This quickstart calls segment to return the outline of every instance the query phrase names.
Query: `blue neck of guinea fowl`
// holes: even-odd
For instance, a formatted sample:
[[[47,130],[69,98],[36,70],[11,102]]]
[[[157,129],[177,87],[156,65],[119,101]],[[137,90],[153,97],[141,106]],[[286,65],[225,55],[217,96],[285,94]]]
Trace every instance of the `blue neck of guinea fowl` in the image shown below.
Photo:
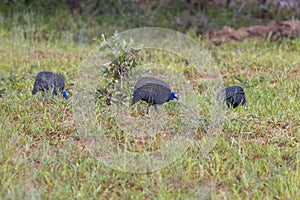
[[[173,99],[177,98],[177,94],[175,92],[171,92],[170,96],[170,100],[175,100]]]
[[[66,99],[67,99],[69,95],[67,91],[63,91],[62,94],[63,98]]]

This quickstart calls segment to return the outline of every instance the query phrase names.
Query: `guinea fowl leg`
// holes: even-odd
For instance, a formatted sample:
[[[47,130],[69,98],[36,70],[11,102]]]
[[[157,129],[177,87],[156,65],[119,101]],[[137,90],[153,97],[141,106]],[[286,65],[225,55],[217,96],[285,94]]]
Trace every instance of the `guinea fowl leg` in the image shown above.
[[[147,115],[149,115],[149,113],[150,105],[148,105],[146,112]],[[158,110],[156,105],[154,105],[154,108],[157,113],[158,113]]]
[[[154,104],[155,111],[158,113],[158,109],[156,104]]]
[[[153,105],[153,100],[149,95],[148,101],[148,105],[146,114],[149,115],[149,110],[151,105]]]

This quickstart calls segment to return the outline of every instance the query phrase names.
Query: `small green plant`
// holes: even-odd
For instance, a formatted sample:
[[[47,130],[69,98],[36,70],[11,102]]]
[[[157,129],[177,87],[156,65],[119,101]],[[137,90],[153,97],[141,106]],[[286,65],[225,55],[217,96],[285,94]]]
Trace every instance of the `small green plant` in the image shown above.
[[[100,86],[98,89],[97,87],[96,98],[101,101],[97,101],[101,104],[104,103],[109,106],[111,103],[112,94],[116,92],[117,84],[119,84],[122,88],[128,77],[128,72],[134,68],[138,65],[137,58],[139,50],[131,48],[131,41],[127,42],[119,37],[116,31],[111,40],[107,40],[103,33],[100,38],[96,38],[95,40],[100,43],[100,51],[106,51],[107,53],[106,55],[113,61],[102,66],[102,70],[100,73]]]

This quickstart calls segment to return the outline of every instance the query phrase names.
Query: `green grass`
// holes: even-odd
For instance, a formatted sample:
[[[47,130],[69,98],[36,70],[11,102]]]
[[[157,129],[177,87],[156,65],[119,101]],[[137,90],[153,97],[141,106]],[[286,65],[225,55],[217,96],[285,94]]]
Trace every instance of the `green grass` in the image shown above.
[[[194,35],[198,33],[208,34],[216,29],[220,29],[225,25],[236,28],[258,25],[265,25],[272,20],[278,20],[299,19],[299,12],[295,9],[284,9],[277,13],[274,4],[267,4],[264,8],[258,6],[256,1],[250,1],[245,3],[242,1],[232,1],[229,7],[224,6],[224,2],[220,1],[215,1],[211,2],[206,6],[202,10],[192,3],[184,3],[180,0],[174,1],[162,1],[162,4],[155,1],[130,1],[126,2],[120,1],[96,1],[100,3],[96,9],[94,0],[89,0],[82,3],[82,7],[70,13],[69,1],[62,1],[54,2],[50,0],[42,0],[38,2],[32,1],[12,1],[5,0],[0,2],[0,37],[8,37],[19,40],[36,41],[50,41],[53,43],[58,43],[65,42],[69,44],[74,43],[92,43],[92,39],[99,36],[99,33],[104,33],[109,35],[113,34],[116,30],[121,31],[141,27],[165,27]]]
[[[84,150],[80,143],[76,126],[72,122],[72,105],[59,98],[55,101],[40,101],[40,96],[34,97],[30,94],[35,74],[41,70],[53,70],[65,75],[67,83],[73,83],[82,61],[93,46],[59,46],[48,43],[12,43],[8,41],[2,43],[0,53],[1,66],[8,66],[11,71],[1,70],[2,86],[5,90],[5,97],[1,99],[1,162],[0,169],[1,179],[0,196],[5,199],[36,198],[57,198],[62,199],[75,198],[104,198],[141,199],[206,198],[217,199],[221,198],[234,199],[296,199],[300,197],[299,156],[299,138],[300,130],[299,111],[300,85],[299,81],[300,69],[299,51],[292,49],[284,44],[279,46],[265,42],[250,41],[228,44],[212,50],[219,61],[219,66],[225,85],[240,84],[245,87],[249,108],[245,109],[240,108],[233,111],[228,111],[222,133],[217,139],[215,147],[204,157],[200,157],[201,149],[197,140],[180,159],[168,167],[152,173],[132,174],[111,169],[105,166],[95,157]]]
[[[226,110],[225,122],[222,126],[222,132],[217,136],[215,145],[207,154],[203,155],[201,144],[206,137],[202,129],[198,129],[194,142],[180,159],[168,166],[157,171],[144,173],[127,173],[106,167],[95,155],[87,151],[89,143],[82,140],[82,133],[74,116],[74,104],[59,97],[55,99],[42,99],[41,95],[31,96],[35,74],[43,70],[51,70],[63,75],[71,92],[75,89],[73,85],[78,80],[80,68],[96,44],[77,44],[68,28],[72,27],[72,24],[57,35],[48,27],[56,23],[44,24],[45,30],[49,31],[51,38],[38,40],[42,35],[39,29],[34,29],[35,22],[25,26],[34,28],[25,30],[23,25],[14,24],[11,33],[2,27],[0,31],[0,164],[0,198],[9,199],[178,199],[300,199],[300,168],[299,163],[300,111],[300,40],[271,43],[261,40],[228,43],[210,50],[217,63],[225,86],[238,84],[244,87],[247,96],[248,108],[239,108],[235,110]],[[170,63],[175,63],[172,67],[175,71],[184,67],[184,73],[195,87],[202,113],[207,114],[210,108],[205,108],[205,97],[201,91],[208,86],[191,69],[175,59]],[[107,132],[119,145],[125,140],[108,112],[104,114],[105,108],[97,108],[97,118],[103,127],[110,128]],[[139,152],[144,148],[155,149],[163,137],[157,137],[155,141],[141,144],[139,140],[133,140],[130,148]],[[170,61],[163,56],[157,58],[169,65]],[[30,38],[24,38],[23,31],[29,31]],[[205,48],[208,41],[200,41]],[[134,109],[134,115],[138,116],[138,111]],[[144,103],[137,107],[143,109]],[[76,94],[70,97],[76,100]],[[156,61],[154,53],[152,59]],[[176,127],[176,123],[170,125]]]

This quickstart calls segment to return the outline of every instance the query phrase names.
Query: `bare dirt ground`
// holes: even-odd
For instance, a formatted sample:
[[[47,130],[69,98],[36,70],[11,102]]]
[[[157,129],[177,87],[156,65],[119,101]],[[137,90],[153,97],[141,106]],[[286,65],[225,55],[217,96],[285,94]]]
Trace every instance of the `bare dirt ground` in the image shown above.
[[[284,38],[288,38],[293,39],[300,37],[300,20],[288,20],[286,21],[271,21],[265,26],[258,25],[249,27],[244,27],[237,29],[232,28],[225,25],[221,30],[215,31],[209,36],[210,40],[210,45],[220,45],[225,42],[228,42],[232,40],[238,41],[242,41],[246,39],[257,38],[263,38],[271,40],[280,40]]]

